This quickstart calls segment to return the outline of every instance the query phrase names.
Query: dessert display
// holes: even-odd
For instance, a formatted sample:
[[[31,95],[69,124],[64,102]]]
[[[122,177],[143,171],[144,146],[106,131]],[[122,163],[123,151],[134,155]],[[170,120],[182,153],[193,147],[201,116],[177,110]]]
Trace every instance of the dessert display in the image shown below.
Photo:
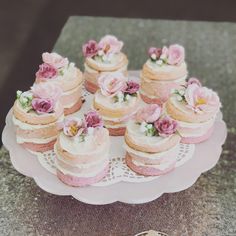
[[[107,129],[103,127],[103,121],[96,111],[90,111],[84,115],[84,119],[75,117],[65,118],[63,130],[59,135],[55,146],[57,175],[60,180],[66,184],[72,186],[83,186],[90,185],[99,181],[106,175],[109,169],[109,148],[110,146],[109,133]]]
[[[100,89],[95,93],[93,101],[93,108],[97,110],[102,117],[103,118],[105,127],[108,128],[110,135],[115,136],[122,136],[124,135],[127,123],[130,118],[135,115],[136,112],[139,107],[141,101],[138,90],[139,90],[139,84],[133,81],[129,81],[121,72],[114,72],[101,75],[98,79],[98,82]]]
[[[125,136],[125,142],[124,147],[126,151],[126,158],[125,156],[126,163],[130,169],[137,173],[142,175],[149,176],[163,175],[173,170],[175,166],[177,159],[177,152],[179,143],[181,138],[177,132],[178,125],[176,121],[167,116],[162,113],[162,109],[159,105],[155,104],[151,104],[144,107],[139,110],[134,118],[128,122],[126,131]]]
[[[56,142],[57,136],[59,131],[58,122],[62,122],[64,118],[63,110],[63,106],[58,102],[62,94],[62,90],[57,86],[53,84],[39,84],[33,86],[30,90],[25,92],[17,91],[17,98],[14,104],[13,109],[13,123],[16,128],[16,137],[17,143],[21,144],[25,148],[31,151],[36,152],[44,152],[53,149],[54,143]]]
[[[97,80],[100,75],[109,72],[115,72],[119,71],[125,75],[127,75],[128,60],[125,54],[121,51],[123,46],[123,42],[118,40],[115,36],[111,35],[105,35],[98,43],[94,40],[90,40],[85,44],[84,44],[82,49],[84,57],[85,57],[84,70],[85,86],[88,91],[92,93],[96,92],[98,88],[98,84]]]
[[[180,87],[185,84],[185,81],[188,73],[187,69],[187,65],[185,61],[185,49],[181,45],[175,44],[168,47],[164,46],[163,48],[157,48],[151,47],[148,52],[149,58],[143,66],[141,73],[141,88],[140,93],[143,100],[147,103],[162,104],[166,102],[172,90]]]
[[[39,67],[39,69],[36,74],[36,78],[35,82],[36,84],[44,82],[45,83],[51,83],[56,84],[62,88],[63,92],[60,101],[64,107],[64,111],[65,115],[71,114],[77,111],[81,108],[82,104],[82,92],[83,76],[81,71],[76,67],[74,63],[67,61],[69,60],[54,52],[52,53],[44,52],[42,56],[43,63]]]
[[[208,139],[212,134],[217,113],[219,112],[221,105],[220,100],[216,92],[206,87],[202,86],[199,80],[195,78],[190,78],[185,86],[180,89],[175,90],[168,100],[165,106],[166,112],[169,116],[176,120],[179,124],[178,131],[182,138],[181,141],[183,143],[199,143],[204,141]]]

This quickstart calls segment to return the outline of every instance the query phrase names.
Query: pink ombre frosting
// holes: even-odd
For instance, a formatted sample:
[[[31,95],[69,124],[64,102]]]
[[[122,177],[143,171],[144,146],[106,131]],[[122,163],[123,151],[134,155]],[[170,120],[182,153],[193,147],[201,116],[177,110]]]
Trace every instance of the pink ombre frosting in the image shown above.
[[[196,112],[202,112],[200,111],[206,112],[210,112],[220,108],[221,104],[218,95],[214,91],[205,87],[202,87],[195,83],[188,85],[185,92],[185,99],[187,103],[189,108],[190,108]]]
[[[154,122],[159,119],[160,115],[161,115],[162,109],[159,105],[155,104],[150,104],[152,105],[148,105],[143,108],[139,110],[138,111],[135,118],[136,118],[136,121],[142,123],[140,122],[145,122],[150,123]]]
[[[127,78],[120,72],[115,72],[113,73],[109,73],[101,75],[98,79],[98,83],[101,90],[101,93],[105,96],[112,97],[118,94],[118,93],[126,88],[126,84]]]

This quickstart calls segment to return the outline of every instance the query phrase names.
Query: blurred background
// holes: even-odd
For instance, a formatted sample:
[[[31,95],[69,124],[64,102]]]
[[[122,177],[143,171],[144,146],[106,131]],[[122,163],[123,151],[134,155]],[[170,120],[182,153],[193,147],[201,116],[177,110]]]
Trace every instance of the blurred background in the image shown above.
[[[63,26],[70,15],[101,16],[126,17],[129,18],[150,18],[163,19],[213,21],[225,21],[236,22],[236,0],[179,0],[175,1],[165,0],[147,0],[143,1],[133,0],[120,0],[116,1],[106,0],[88,0],[84,1],[80,0],[74,1],[34,0],[0,0],[0,63],[1,67],[0,72],[0,99],[1,103],[0,124],[0,132],[3,129],[6,115],[13,103],[15,98],[15,92],[17,89],[24,90],[28,89],[32,84],[34,80],[34,75],[41,61],[41,54],[45,51],[51,51],[56,40]]]

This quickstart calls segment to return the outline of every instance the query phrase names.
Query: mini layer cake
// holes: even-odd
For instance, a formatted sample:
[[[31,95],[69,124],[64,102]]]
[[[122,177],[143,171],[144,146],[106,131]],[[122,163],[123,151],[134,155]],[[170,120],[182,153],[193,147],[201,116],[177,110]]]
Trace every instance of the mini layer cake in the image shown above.
[[[82,93],[83,75],[81,71],[76,67],[74,63],[69,63],[68,59],[61,56],[55,52],[51,53],[46,52],[42,54],[43,64],[40,65],[37,73],[36,74],[36,79],[35,84],[43,82],[56,84],[62,88],[63,93],[60,101],[64,107],[64,111],[65,115],[71,114],[77,111],[81,108],[82,104]]]
[[[182,137],[181,142],[186,143],[199,143],[204,141],[208,139],[212,133],[215,121],[216,116],[220,109],[221,105],[218,95],[212,90],[202,86],[198,79],[194,78],[190,78],[186,85],[181,89],[175,91],[170,97],[167,102],[165,106],[167,114],[177,121],[178,121],[179,125],[178,131]]]
[[[72,186],[83,186],[90,185],[99,181],[106,175],[109,169],[109,150],[110,144],[109,133],[107,129],[103,128],[103,123],[96,111],[91,111],[86,114],[84,119],[76,118],[66,118],[63,131],[58,137],[57,141],[54,148],[56,155],[56,161],[57,175],[60,180],[66,184]]]
[[[146,106],[138,111],[135,118],[128,123],[125,135],[125,143],[124,147],[126,151],[126,163],[130,169],[139,174],[147,176],[153,176],[166,174],[174,169],[176,164],[178,147],[181,138],[177,133],[177,122],[167,116],[162,115],[162,110],[160,106],[156,104],[151,104]]]
[[[141,101],[138,91],[140,85],[133,81],[128,81],[128,78],[124,76],[121,72],[112,73],[101,75],[98,79],[98,81],[100,88],[95,94],[93,104],[93,108],[97,110],[102,117],[104,121],[105,127],[109,129],[110,135],[115,136],[123,136],[125,132],[127,122],[136,112],[138,108]]]
[[[51,84],[48,85],[44,84],[39,84],[32,87],[30,91],[25,92],[17,91],[17,99],[14,104],[13,109],[13,122],[16,127],[16,135],[17,143],[21,144],[25,148],[31,151],[36,152],[44,152],[53,149],[54,144],[56,141],[59,130],[58,126],[58,122],[62,122],[64,118],[63,110],[63,106],[58,101],[63,91],[58,86]]]
[[[161,48],[153,48],[153,47],[149,49],[149,58],[143,67],[141,74],[141,88],[140,93],[143,100],[147,103],[151,103],[162,104],[166,102],[172,90],[180,87],[185,84],[185,81],[188,73],[187,70],[187,66],[185,62],[185,51],[183,47],[179,45],[172,45],[168,47],[170,48],[165,47]]]
[[[85,58],[85,64],[84,62],[85,71],[84,69],[85,87],[89,92],[94,93],[98,90],[98,84],[97,80],[100,75],[104,73],[120,71],[125,75],[127,75],[128,60],[125,54],[121,52],[123,46],[123,42],[118,40],[115,36],[110,35],[105,35],[98,43],[94,40],[90,40],[85,44],[83,46],[83,54]]]

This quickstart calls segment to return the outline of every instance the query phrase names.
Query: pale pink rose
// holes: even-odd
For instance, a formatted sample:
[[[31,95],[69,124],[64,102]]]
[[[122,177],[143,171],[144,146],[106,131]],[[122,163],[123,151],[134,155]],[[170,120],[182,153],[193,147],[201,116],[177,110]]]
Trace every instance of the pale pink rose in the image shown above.
[[[42,80],[52,79],[56,78],[57,74],[57,69],[52,65],[45,63],[44,63],[39,66],[39,70],[36,73],[36,78]]]
[[[151,47],[150,47],[148,51],[149,58],[150,57],[152,57],[153,53],[155,55],[157,59],[159,59],[162,53],[162,49],[161,48]]]
[[[103,37],[98,44],[98,48],[103,50],[105,54],[110,54],[119,53],[121,50],[123,46],[123,42],[118,40],[115,36],[111,35],[107,35]]]
[[[53,112],[55,104],[55,102],[54,101],[50,99],[40,98],[34,98],[32,101],[32,106],[35,111],[39,114],[49,113]]]
[[[87,131],[86,123],[81,119],[75,117],[71,118],[73,117],[65,119],[63,129],[63,131],[65,135],[70,137],[79,136]]]
[[[84,57],[93,57],[97,54],[98,50],[98,45],[96,41],[94,40],[90,40],[85,44],[83,45],[82,49]]]
[[[185,50],[183,46],[176,44],[174,45],[169,46],[168,53],[167,63],[171,65],[180,65],[183,61],[184,63],[185,55]]]
[[[121,72],[116,72],[112,73],[105,73],[101,75],[98,79],[98,83],[101,90],[101,92],[104,96],[113,97],[116,95],[126,87],[126,83],[127,79]]]
[[[162,112],[162,108],[159,105],[155,104],[151,104],[149,105],[148,105],[143,108],[139,109],[137,113],[136,114],[136,118],[135,116],[136,121],[141,123],[144,122],[148,123],[152,123],[159,119],[160,116]]]
[[[58,101],[61,96],[63,92],[61,88],[59,86],[52,83],[51,83],[41,82],[43,83],[35,84],[31,87],[31,91],[32,91],[34,97],[39,98],[46,99],[50,99],[54,101]]]
[[[87,127],[97,128],[98,127],[103,127],[104,123],[103,125],[103,121],[101,117],[97,112],[98,111],[92,110],[88,112],[83,116],[85,116],[85,120],[87,125]]]
[[[158,132],[159,136],[166,137],[175,133],[177,130],[178,125],[176,121],[167,116],[164,117],[159,119],[154,123],[154,125]]]
[[[42,54],[42,58],[43,62],[53,66],[58,69],[60,69],[60,68],[68,66],[69,62],[67,58],[65,58],[58,54],[54,52],[50,53],[46,52]]]
[[[216,110],[221,106],[219,98],[217,94],[212,90],[205,87],[199,87],[197,84],[193,83],[195,84],[191,84],[186,88],[185,93],[185,99],[188,105],[188,107],[197,112],[203,111],[208,112]]]
[[[200,88],[202,86],[201,82],[196,78],[192,77],[188,79],[190,80],[187,81],[187,86],[189,86],[191,84],[197,84]]]

